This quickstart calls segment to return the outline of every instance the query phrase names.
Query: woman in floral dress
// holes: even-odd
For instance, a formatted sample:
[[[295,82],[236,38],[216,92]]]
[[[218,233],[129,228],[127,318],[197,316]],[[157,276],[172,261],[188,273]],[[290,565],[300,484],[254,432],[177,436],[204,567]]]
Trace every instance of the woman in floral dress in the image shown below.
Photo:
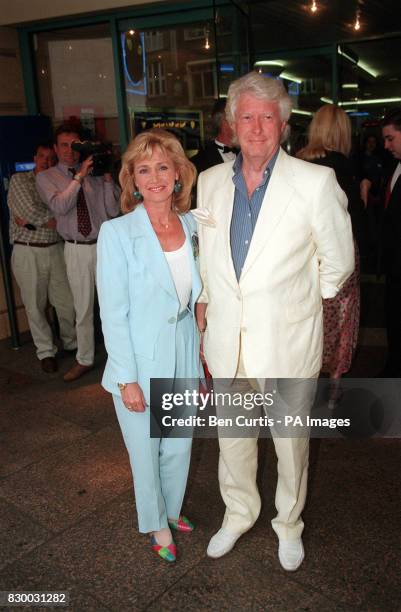
[[[355,251],[355,269],[335,298],[323,300],[324,323],[324,343],[322,372],[328,373],[332,381],[330,399],[335,401],[338,397],[340,377],[350,369],[358,338],[360,309],[360,272],[358,243],[358,235],[362,227],[360,221],[363,210],[363,205],[360,199],[359,185],[354,176],[352,164],[349,158],[351,147],[351,123],[345,112],[335,105],[325,105],[317,111],[310,125],[308,145],[296,154],[302,159],[330,167],[335,171],[338,182],[348,198],[348,209],[352,221]]]

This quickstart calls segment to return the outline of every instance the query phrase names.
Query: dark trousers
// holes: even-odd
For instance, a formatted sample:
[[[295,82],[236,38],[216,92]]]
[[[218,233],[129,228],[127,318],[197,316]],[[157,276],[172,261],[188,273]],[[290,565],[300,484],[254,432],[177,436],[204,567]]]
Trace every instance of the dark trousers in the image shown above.
[[[388,352],[386,366],[386,375],[390,377],[397,377],[401,376],[401,276],[387,273],[386,278],[386,324],[387,330]]]

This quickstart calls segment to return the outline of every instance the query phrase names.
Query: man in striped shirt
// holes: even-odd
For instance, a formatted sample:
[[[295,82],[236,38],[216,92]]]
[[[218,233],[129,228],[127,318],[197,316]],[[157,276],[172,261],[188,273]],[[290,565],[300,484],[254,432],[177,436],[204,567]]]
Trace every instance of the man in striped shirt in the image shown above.
[[[76,349],[75,317],[71,292],[66,274],[63,252],[63,244],[56,230],[56,221],[47,206],[41,199],[36,188],[36,175],[54,165],[56,159],[51,143],[41,143],[36,148],[34,157],[35,165],[34,171],[14,174],[11,179],[8,195],[8,203],[10,210],[10,240],[13,245],[12,269],[20,291],[37,354],[44,372],[49,373],[57,371],[56,351],[57,347],[54,342],[52,330],[46,316],[48,301],[55,307],[60,327],[60,334],[65,350]]]

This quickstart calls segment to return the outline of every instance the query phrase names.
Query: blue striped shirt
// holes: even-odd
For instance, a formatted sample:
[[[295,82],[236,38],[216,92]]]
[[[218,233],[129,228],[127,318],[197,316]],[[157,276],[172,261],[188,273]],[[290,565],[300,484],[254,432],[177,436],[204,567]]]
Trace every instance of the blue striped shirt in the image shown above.
[[[267,165],[263,173],[263,177],[261,183],[254,191],[250,199],[248,197],[247,189],[242,170],[242,164],[243,160],[241,152],[237,157],[233,167],[233,182],[235,186],[235,190],[232,216],[230,230],[231,253],[237,280],[239,280],[246,258],[267,187],[280,149],[278,149]]]

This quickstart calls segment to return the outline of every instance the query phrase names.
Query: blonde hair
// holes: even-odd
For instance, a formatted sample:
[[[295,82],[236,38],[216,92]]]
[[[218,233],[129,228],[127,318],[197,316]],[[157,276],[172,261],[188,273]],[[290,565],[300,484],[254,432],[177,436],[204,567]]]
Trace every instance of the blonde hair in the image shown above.
[[[121,203],[121,209],[123,213],[131,212],[139,202],[134,198],[133,194],[136,189],[134,178],[134,167],[139,160],[144,158],[151,159],[154,148],[158,147],[167,158],[171,159],[178,174],[178,180],[181,184],[181,189],[178,193],[174,192],[172,198],[172,209],[179,213],[184,213],[189,210],[191,202],[191,191],[196,179],[196,168],[188,159],[178,139],[171,133],[165,130],[155,128],[140,133],[130,143],[122,158],[122,168],[119,175],[119,180],[122,188]]]
[[[342,109],[335,105],[323,105],[315,114],[309,126],[308,142],[307,146],[302,149],[297,153],[297,157],[306,160],[312,160],[318,158],[326,157],[326,151],[336,151],[348,156],[351,150],[351,123],[349,117]]]

